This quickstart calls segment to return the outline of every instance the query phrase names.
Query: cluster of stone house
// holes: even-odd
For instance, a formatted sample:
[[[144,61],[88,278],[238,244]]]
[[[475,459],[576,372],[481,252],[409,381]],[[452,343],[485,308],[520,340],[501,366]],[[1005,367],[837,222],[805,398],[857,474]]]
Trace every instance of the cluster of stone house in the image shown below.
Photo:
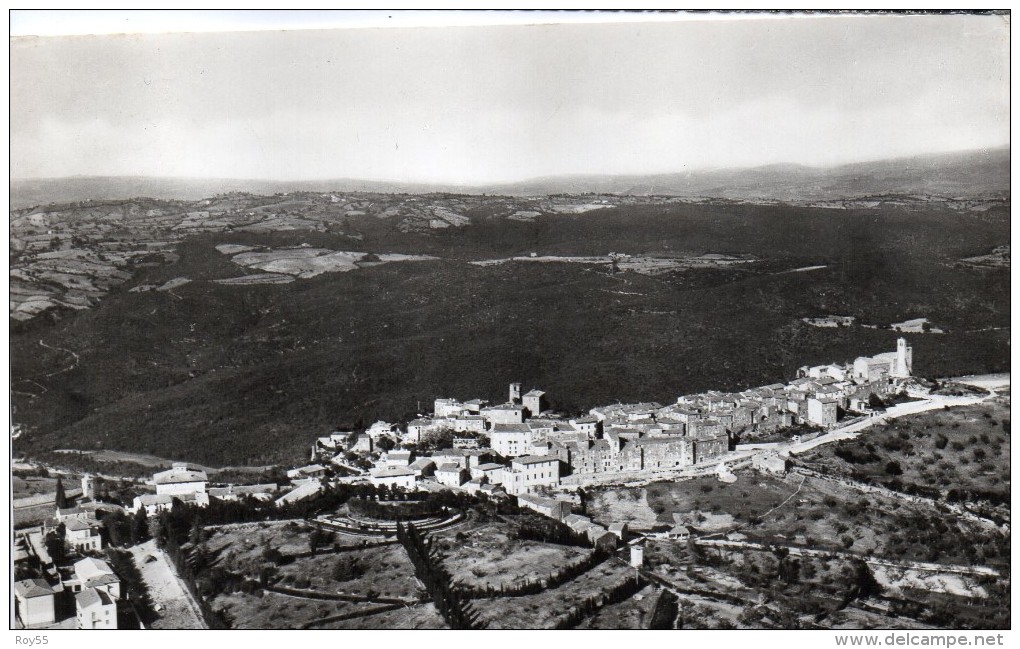
[[[117,602],[121,596],[120,580],[112,569],[104,560],[93,557],[85,557],[74,563],[70,569],[59,570],[49,564],[50,579],[34,578],[17,581],[14,585],[15,613],[17,625],[23,628],[51,628],[57,625],[58,601],[73,596],[75,612],[74,622],[77,629],[118,629]],[[25,556],[34,552],[34,544],[26,541],[20,549]],[[44,555],[38,559],[48,561],[48,556]]]
[[[274,500],[279,504],[307,497],[321,489],[320,478],[326,474],[326,468],[320,465],[311,465],[289,470],[287,474],[295,488],[279,496],[280,488],[276,483],[245,485],[228,485],[221,487],[208,487],[209,480],[206,472],[192,467],[185,463],[173,463],[170,469],[155,473],[151,482],[155,487],[155,493],[136,496],[129,511],[133,513],[144,508],[148,516],[171,509],[175,500],[200,507],[208,506],[210,498],[225,501],[235,501],[249,497],[265,501]]]
[[[794,380],[731,393],[713,391],[681,397],[667,406],[657,403],[617,404],[593,408],[584,417],[564,418],[548,412],[545,393],[536,389],[522,394],[520,383],[510,383],[508,402],[494,405],[479,399],[462,402],[451,398],[436,398],[431,416],[413,419],[402,432],[398,425],[378,421],[363,433],[338,432],[318,439],[312,454],[335,453],[334,461],[341,464],[344,452],[373,452],[382,436],[406,446],[419,444],[428,433],[442,430],[453,431],[456,448],[417,458],[409,450],[397,449],[381,455],[368,479],[375,484],[414,490],[422,480],[433,480],[440,485],[472,491],[504,492],[513,495],[530,494],[558,486],[563,475],[624,474],[681,468],[721,459],[736,436],[753,437],[801,424],[824,428],[833,427],[846,412],[867,412],[870,394],[887,395],[898,382],[912,375],[912,350],[901,337],[896,351],[855,359],[852,363],[802,367]],[[493,464],[486,472],[477,468],[484,464]],[[488,447],[478,443],[488,438]]]

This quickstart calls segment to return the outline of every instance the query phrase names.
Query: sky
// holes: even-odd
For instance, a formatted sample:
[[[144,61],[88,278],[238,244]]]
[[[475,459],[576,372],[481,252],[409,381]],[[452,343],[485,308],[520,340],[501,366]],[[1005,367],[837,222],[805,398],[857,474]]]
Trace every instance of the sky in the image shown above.
[[[480,184],[564,174],[644,174],[782,163],[821,165],[1009,145],[1009,24],[1003,17],[953,16],[845,16],[634,23],[349,29],[14,38],[11,47],[11,174],[13,178],[115,175],[303,180],[337,178]]]

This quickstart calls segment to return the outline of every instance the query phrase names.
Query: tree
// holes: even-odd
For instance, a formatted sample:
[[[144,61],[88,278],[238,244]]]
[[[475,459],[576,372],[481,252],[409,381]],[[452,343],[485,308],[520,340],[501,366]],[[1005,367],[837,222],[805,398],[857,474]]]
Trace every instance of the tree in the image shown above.
[[[387,452],[391,450],[396,446],[396,442],[389,437],[385,436],[381,436],[376,443],[377,448],[384,452]]]
[[[879,594],[883,591],[883,587],[878,583],[866,562],[857,558],[851,565],[851,581],[854,597],[861,598],[867,598]]]
[[[57,565],[64,563],[66,556],[65,540],[66,528],[62,522],[56,527],[55,531],[48,534],[45,540],[45,544],[47,552],[50,556],[53,563]]]
[[[889,461],[885,466],[885,472],[890,475],[902,475],[903,473],[902,469],[900,465],[897,461]]]
[[[149,538],[149,525],[146,508],[140,505],[132,520],[130,534],[131,543],[134,545],[142,542]]]
[[[308,537],[308,542],[310,551],[314,556],[319,545],[322,539],[322,533],[319,527],[313,527]]]
[[[332,576],[335,581],[341,582],[350,581],[359,578],[364,574],[364,570],[360,565],[356,557],[340,557],[335,564],[332,572]]]
[[[55,504],[57,508],[62,509],[66,508],[68,505],[66,494],[61,478],[57,477]]]
[[[201,543],[203,539],[202,528],[200,518],[196,516],[192,523],[189,533],[189,540],[192,545],[196,546]]]

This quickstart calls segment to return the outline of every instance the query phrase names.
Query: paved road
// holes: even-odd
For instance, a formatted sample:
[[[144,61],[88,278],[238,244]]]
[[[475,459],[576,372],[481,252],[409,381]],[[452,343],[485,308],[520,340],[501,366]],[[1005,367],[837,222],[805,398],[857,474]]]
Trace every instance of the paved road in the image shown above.
[[[824,444],[845,439],[855,439],[860,432],[876,424],[881,424],[893,419],[928,411],[942,409],[946,406],[954,407],[978,404],[996,395],[994,389],[990,394],[965,397],[952,397],[933,395],[921,400],[894,405],[881,414],[861,420],[831,431],[816,438],[787,446],[783,449],[791,453],[800,453]]]

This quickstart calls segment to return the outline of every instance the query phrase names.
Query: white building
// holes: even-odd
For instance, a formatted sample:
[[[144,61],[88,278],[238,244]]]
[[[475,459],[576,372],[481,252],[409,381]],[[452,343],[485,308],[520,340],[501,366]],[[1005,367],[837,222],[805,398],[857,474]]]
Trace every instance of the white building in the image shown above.
[[[36,628],[53,624],[55,619],[54,591],[46,581],[37,578],[19,581],[14,583],[14,591],[17,617],[26,628]]]
[[[853,378],[859,381],[870,382],[879,382],[887,379],[908,378],[912,375],[912,349],[904,338],[898,338],[897,343],[897,351],[882,353],[872,357],[858,357],[853,364]]]
[[[286,474],[289,479],[318,478],[324,476],[326,473],[326,468],[318,463],[288,470]]]
[[[532,417],[538,416],[544,408],[545,402],[544,396],[546,392],[536,389],[534,389],[523,395],[522,403],[524,407]]]
[[[446,486],[454,487],[458,487],[468,480],[469,476],[468,471],[459,465],[450,463],[451,464],[443,464],[437,467],[435,472],[435,476],[438,482]]]
[[[496,423],[490,433],[490,443],[493,450],[501,456],[510,458],[531,453],[533,441],[533,431],[524,423]]]
[[[277,505],[284,505],[288,504],[309,498],[317,494],[323,487],[319,480],[310,479],[303,482],[293,489],[274,500]]]
[[[370,478],[371,483],[376,486],[387,485],[391,487],[398,487],[409,490],[414,490],[416,483],[416,476],[415,471],[407,468],[389,468],[373,473]]]
[[[512,404],[505,404],[481,409],[481,414],[491,425],[503,424],[518,424],[523,423],[525,416],[525,411],[523,406]]]
[[[434,417],[439,418],[455,417],[461,414],[464,409],[464,405],[456,399],[441,399],[434,400]]]
[[[411,464],[412,454],[410,451],[400,450],[395,449],[388,452],[385,456],[384,464],[387,468],[406,467]]]
[[[88,557],[73,564],[75,578],[69,582],[65,582],[65,586],[70,586],[73,592],[81,592],[90,588],[104,592],[115,600],[121,598],[120,582],[113,570],[104,560]]]
[[[210,488],[208,492],[210,497],[225,501],[236,501],[247,497],[251,497],[257,500],[265,501],[272,500],[275,494],[278,490],[278,486],[274,483],[266,483],[268,484],[246,485],[229,485],[225,487],[217,488]]]
[[[587,416],[569,420],[569,424],[577,431],[585,434],[589,440],[594,440],[597,436],[599,420],[593,416]]]
[[[427,432],[433,429],[434,424],[430,419],[418,418],[407,423],[407,431],[402,437],[403,443],[412,443],[416,444],[421,442],[422,436]]]
[[[462,415],[452,419],[453,428],[454,432],[465,432],[484,433],[486,429],[486,423],[485,418],[480,415]]]
[[[153,481],[156,486],[156,493],[160,495],[166,494],[170,495],[205,492],[208,481],[205,471],[190,469],[186,463],[173,463],[172,469],[154,474]]]
[[[102,524],[95,520],[89,521],[85,521],[78,519],[70,519],[65,524],[65,536],[66,542],[79,552],[97,552],[102,549],[102,542],[99,530]]]
[[[502,484],[505,466],[497,463],[484,463],[472,468],[470,471],[471,478],[476,479],[480,479],[484,478],[488,484]]]
[[[375,441],[381,437],[390,437],[394,439],[398,438],[398,433],[399,427],[395,424],[391,424],[381,420],[372,424],[366,431],[367,435]]]
[[[816,398],[812,397],[807,399],[807,420],[811,423],[824,428],[828,428],[836,425],[838,414],[838,400],[830,398]]]
[[[173,503],[173,496],[166,494],[145,494],[134,497],[131,511],[134,513],[144,506],[147,516],[152,516],[163,510],[169,511],[172,507]]]
[[[77,629],[117,629],[117,609],[115,600],[106,592],[93,588],[89,588],[75,595]]]
[[[519,507],[530,509],[540,514],[560,521],[571,512],[571,503],[566,501],[558,500],[550,498],[545,498],[528,494],[521,494],[517,496],[517,503]]]
[[[515,495],[533,493],[541,487],[557,487],[560,481],[559,460],[556,456],[536,456],[528,455],[512,460],[510,471],[504,471],[503,486],[509,494]]]

